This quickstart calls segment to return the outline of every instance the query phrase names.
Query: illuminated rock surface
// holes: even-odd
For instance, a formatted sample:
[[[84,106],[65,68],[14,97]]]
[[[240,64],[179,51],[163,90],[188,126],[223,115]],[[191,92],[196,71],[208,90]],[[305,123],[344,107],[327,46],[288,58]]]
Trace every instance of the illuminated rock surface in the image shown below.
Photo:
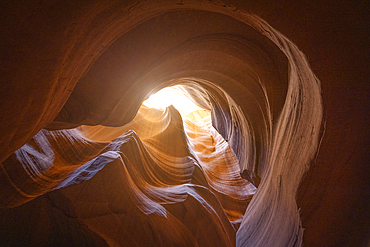
[[[131,124],[116,128],[99,126],[95,127],[83,126],[81,130],[42,131],[3,163],[3,171],[11,181],[14,190],[3,198],[1,206],[14,207],[54,189],[62,188],[59,193],[70,202],[76,217],[96,233],[103,237],[108,244],[128,246],[235,246],[235,235],[247,206],[255,192],[255,187],[240,177],[238,163],[224,139],[211,126],[210,114],[203,118],[201,127],[187,119],[185,136],[181,116],[172,106],[163,112],[143,106]],[[110,136],[111,142],[98,142],[86,140],[83,136],[93,139],[108,138],[107,128],[110,134],[115,133],[117,138]],[[191,137],[188,141],[186,135]],[[24,172],[22,177],[20,171]]]
[[[0,235],[0,245],[13,246],[300,246],[366,246],[369,242],[369,115],[365,113],[369,107],[368,60],[363,58],[368,44],[367,3],[273,3],[227,0],[223,3],[215,1],[112,1],[107,2],[89,1],[5,2],[1,8],[1,47],[0,100],[1,104]],[[183,92],[204,109],[181,118],[179,112],[170,107],[163,111],[140,106],[143,101],[161,88],[181,84]]]

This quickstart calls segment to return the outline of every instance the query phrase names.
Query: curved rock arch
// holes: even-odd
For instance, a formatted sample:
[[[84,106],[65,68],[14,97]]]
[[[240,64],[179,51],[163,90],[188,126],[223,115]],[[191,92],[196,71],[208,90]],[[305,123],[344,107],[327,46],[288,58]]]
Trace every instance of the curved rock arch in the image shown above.
[[[186,2],[181,5],[164,1],[158,4],[158,8],[153,5],[137,4],[133,4],[130,6],[121,6],[120,3],[111,3],[112,5],[100,6],[99,12],[96,10],[99,4],[90,3],[89,5],[79,6],[73,11],[66,13],[60,5],[52,3],[40,8],[36,11],[30,11],[25,20],[31,20],[30,25],[19,24],[27,27],[23,28],[28,31],[32,42],[28,44],[17,41],[16,46],[25,48],[35,44],[39,44],[34,50],[17,55],[12,57],[12,59],[17,60],[17,56],[20,63],[19,68],[12,68],[10,73],[3,74],[3,79],[7,79],[11,78],[10,82],[17,82],[20,86],[26,80],[27,76],[33,80],[30,87],[18,88],[17,89],[23,91],[39,87],[36,85],[42,85],[43,90],[36,90],[34,95],[27,98],[14,100],[4,98],[5,105],[10,105],[14,103],[22,110],[13,113],[9,111],[10,107],[4,107],[5,115],[18,120],[21,115],[24,120],[18,121],[9,121],[9,123],[18,123],[13,126],[7,125],[3,125],[2,133],[9,139],[4,138],[4,143],[9,143],[7,152],[4,148],[2,158],[6,159],[13,151],[21,146],[43,127],[47,127],[50,129],[69,127],[75,124],[71,111],[68,111],[68,104],[74,107],[73,98],[69,96],[74,86],[81,77],[82,79],[77,85],[75,93],[78,91],[78,84],[84,80],[83,78],[88,75],[94,69],[88,61],[94,61],[94,64],[99,62],[99,60],[106,51],[108,47],[112,47],[117,40],[113,39],[109,40],[101,40],[105,38],[95,36],[97,42],[90,45],[82,42],[87,40],[82,37],[96,34],[101,35],[111,32],[114,29],[104,29],[104,23],[97,20],[103,20],[106,16],[106,23],[110,23],[119,22],[119,19],[115,19],[115,15],[108,14],[117,12],[124,10],[130,10],[125,12],[128,19],[131,12],[133,16],[147,8],[150,18],[159,17],[162,10],[163,12],[169,11],[174,13],[179,10],[186,11],[186,9],[197,9],[201,11],[210,11],[228,15],[240,21],[249,16],[234,8],[212,3],[202,4],[196,3]],[[282,82],[281,86],[291,98],[287,97],[287,101],[293,99],[290,104],[285,102],[285,96],[280,102],[280,107],[271,107],[272,110],[268,113],[265,112],[267,115],[274,111],[276,111],[266,123],[271,126],[265,128],[269,131],[265,131],[257,130],[265,135],[259,138],[269,145],[262,144],[264,150],[268,150],[268,157],[265,157],[265,162],[270,164],[281,162],[281,153],[288,152],[292,152],[288,145],[299,146],[294,140],[300,142],[298,139],[306,139],[307,143],[314,143],[312,150],[301,157],[303,166],[293,166],[302,168],[295,171],[299,176],[292,176],[295,178],[293,182],[294,186],[287,186],[291,189],[288,193],[290,198],[294,198],[299,182],[304,172],[308,167],[309,160],[313,158],[317,149],[319,135],[319,127],[320,118],[315,118],[315,120],[307,125],[303,125],[303,128],[309,129],[308,125],[311,124],[316,126],[312,132],[302,130],[295,133],[290,132],[291,128],[285,128],[287,123],[295,123],[299,122],[299,117],[306,118],[306,113],[312,116],[316,114],[321,115],[321,108],[316,108],[317,112],[301,108],[300,99],[311,101],[302,104],[312,106],[317,104],[321,105],[320,101],[309,93],[307,95],[307,84],[293,85],[287,80],[293,78],[300,82],[309,81],[308,85],[316,87],[314,95],[320,95],[319,90],[319,84],[315,86],[316,78],[311,74],[298,70],[303,67],[308,68],[303,55],[297,50],[295,46],[291,46],[290,42],[286,40],[262,21],[257,18],[254,23],[250,20],[250,24],[254,24],[254,28],[259,32],[272,39],[272,45],[284,50],[280,56],[278,51],[274,56],[281,57],[287,56],[291,58],[297,56],[301,58],[292,63],[288,61],[284,61],[284,66],[279,67],[278,71],[284,71],[279,78]],[[258,175],[262,177],[261,188],[272,188],[278,185],[284,187],[285,176],[290,180],[292,174],[288,174],[287,170],[279,166],[271,165],[262,166],[260,161],[250,167],[243,167],[241,169],[248,168],[249,172],[245,177]],[[44,26],[38,27],[40,29],[33,29],[36,25],[52,19],[54,27],[59,25],[64,27],[64,31],[59,32],[53,32],[61,29],[52,30],[52,28]],[[141,20],[128,20],[126,25],[132,25],[128,29],[139,26],[145,22],[145,17]],[[298,244],[301,240],[302,232],[299,226],[295,225],[293,228],[297,230],[299,236],[290,242]],[[50,33],[49,37],[37,39],[37,34],[42,30],[44,31],[49,28]],[[256,196],[257,199],[250,205],[264,205],[264,196]],[[30,114],[26,113],[36,102],[38,102],[41,107]],[[237,233],[241,236],[247,233],[252,234],[253,229],[242,230],[245,226]],[[275,92],[267,87],[267,100],[274,99],[271,95]],[[295,199],[292,202],[288,203],[287,207],[294,211],[296,210]],[[251,216],[251,218],[246,217],[245,222],[252,222],[261,217],[255,216]],[[57,43],[64,39],[61,36],[62,32],[64,36],[67,32],[69,34],[64,37],[65,42],[61,42],[63,45],[56,49]],[[55,13],[62,10],[60,14],[50,18],[51,14],[43,16],[46,12]],[[265,222],[271,222],[276,220],[277,218],[273,216],[276,212],[271,212],[271,218]],[[301,133],[301,131],[307,134],[307,136],[294,137],[298,132]],[[185,73],[174,76],[177,78],[181,78],[185,76],[189,76],[189,73]],[[93,26],[95,25],[100,27],[100,30],[87,28],[89,25]],[[290,134],[294,138],[287,141],[281,136],[289,136]],[[122,30],[115,33],[116,37],[120,37],[124,33]],[[18,36],[14,35],[8,35],[13,39],[16,37],[23,37],[24,34],[18,34]],[[43,76],[36,76],[44,68],[45,72]],[[55,122],[50,123],[58,113],[62,113],[57,118]],[[232,99],[236,99],[238,106],[242,100],[232,96]],[[78,44],[79,47],[71,48],[70,43]],[[282,177],[271,178],[272,174],[278,174]],[[217,78],[223,76],[214,74],[213,76],[209,75],[209,77]],[[106,125],[121,125],[114,121]],[[69,97],[69,102],[64,109],[62,107]],[[77,17],[85,21],[79,23],[74,17]],[[2,41],[5,45],[11,42],[10,38],[9,40]],[[69,24],[76,22],[78,23],[72,28]],[[291,115],[289,109],[298,114],[296,115]],[[247,210],[254,211],[257,207],[251,207]],[[50,41],[49,46],[45,46],[46,40]],[[65,10],[76,3],[70,3],[68,8],[64,7]],[[296,154],[290,153],[288,156],[294,157]],[[299,222],[299,217],[295,217],[295,222]],[[72,58],[67,59],[69,51]],[[15,76],[18,72],[23,78]],[[192,74],[193,78],[199,79],[199,77]],[[308,150],[309,148],[302,146],[302,149]],[[297,150],[297,154],[301,155],[303,153]],[[287,77],[288,66],[289,68],[289,78]],[[51,51],[56,51],[48,55],[46,54]],[[276,167],[271,172],[270,167]],[[256,193],[263,194],[268,192],[258,192]],[[49,61],[59,61],[56,63],[52,63]],[[80,65],[73,68],[78,62]],[[10,92],[14,89],[9,86]],[[299,161],[299,156],[294,158]],[[67,21],[59,21],[63,18]],[[284,80],[288,86],[284,86]],[[258,151],[262,154],[262,148]],[[268,234],[274,234],[273,230]],[[299,215],[298,211],[293,214]],[[265,223],[269,226],[274,224]],[[127,121],[133,117],[126,118]],[[93,124],[102,123],[98,121]],[[281,133],[288,133],[288,135],[284,135]],[[64,18],[69,15],[71,18]],[[276,61],[283,61],[277,58]],[[286,103],[283,109],[283,102]],[[279,115],[282,109],[283,114]],[[78,125],[84,122],[77,122]],[[249,212],[249,215],[256,215]],[[210,78],[200,78],[210,80]],[[6,87],[2,87],[5,92]],[[264,109],[269,108],[264,105]],[[279,101],[278,96],[275,100]],[[263,240],[259,239],[256,243]],[[268,132],[270,132],[270,136],[268,137]],[[104,32],[100,32],[103,28]],[[175,79],[170,77],[167,79]],[[293,107],[285,107],[288,105]],[[245,111],[249,110],[241,108]],[[135,113],[134,109],[131,113]],[[79,110],[76,115],[81,112]],[[283,115],[288,118],[281,117]],[[252,163],[244,163],[249,165]],[[145,99],[145,96],[140,98]],[[12,129],[9,134],[6,134]],[[90,18],[94,16],[97,18]],[[83,30],[86,32],[79,32]],[[263,184],[270,184],[263,186]],[[295,207],[291,208],[293,204]],[[56,64],[60,65],[59,68]],[[66,111],[67,114],[63,115]],[[32,71],[31,73],[26,71]],[[9,95],[13,95],[11,92]],[[55,99],[61,99],[60,101]],[[92,116],[96,116],[94,113]],[[225,136],[228,134],[225,132]],[[268,180],[270,182],[264,182]],[[39,115],[36,111],[40,113]]]

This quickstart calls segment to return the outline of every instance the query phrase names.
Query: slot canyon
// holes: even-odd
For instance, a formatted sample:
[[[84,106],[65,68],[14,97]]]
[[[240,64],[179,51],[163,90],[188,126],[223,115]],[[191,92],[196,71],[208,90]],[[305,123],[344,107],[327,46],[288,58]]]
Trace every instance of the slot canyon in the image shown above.
[[[313,246],[370,246],[370,116],[369,112],[370,74],[370,5],[368,1],[330,1],[170,0],[84,0],[31,0],[0,1],[1,54],[0,59],[0,137],[0,246],[260,246],[264,247]],[[164,89],[176,92],[174,99],[186,99],[182,106],[171,103],[159,108],[147,102]],[[171,97],[163,94],[156,97],[163,100]]]

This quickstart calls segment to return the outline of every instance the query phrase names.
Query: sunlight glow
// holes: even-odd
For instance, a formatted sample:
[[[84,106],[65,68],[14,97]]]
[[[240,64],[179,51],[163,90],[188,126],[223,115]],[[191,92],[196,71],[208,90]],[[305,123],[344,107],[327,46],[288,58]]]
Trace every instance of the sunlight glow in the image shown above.
[[[144,105],[150,108],[155,108],[164,110],[167,106],[173,105],[180,113],[183,117],[188,115],[195,111],[205,111],[195,104],[187,97],[175,86],[172,87],[167,87],[150,96],[147,100],[143,102],[143,106]]]

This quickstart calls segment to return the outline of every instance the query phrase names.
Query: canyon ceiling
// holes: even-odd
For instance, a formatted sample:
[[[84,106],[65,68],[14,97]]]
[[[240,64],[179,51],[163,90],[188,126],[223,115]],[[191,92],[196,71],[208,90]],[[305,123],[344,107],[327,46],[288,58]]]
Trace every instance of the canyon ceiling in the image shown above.
[[[348,2],[344,1],[258,1],[224,0],[94,1],[25,0],[21,1],[1,1],[0,114],[1,147],[0,152],[0,246],[303,246],[369,246],[370,242],[369,91],[369,4],[365,1]],[[202,109],[183,117],[172,105],[164,110],[148,108],[141,103],[161,88],[180,84],[179,89]]]

